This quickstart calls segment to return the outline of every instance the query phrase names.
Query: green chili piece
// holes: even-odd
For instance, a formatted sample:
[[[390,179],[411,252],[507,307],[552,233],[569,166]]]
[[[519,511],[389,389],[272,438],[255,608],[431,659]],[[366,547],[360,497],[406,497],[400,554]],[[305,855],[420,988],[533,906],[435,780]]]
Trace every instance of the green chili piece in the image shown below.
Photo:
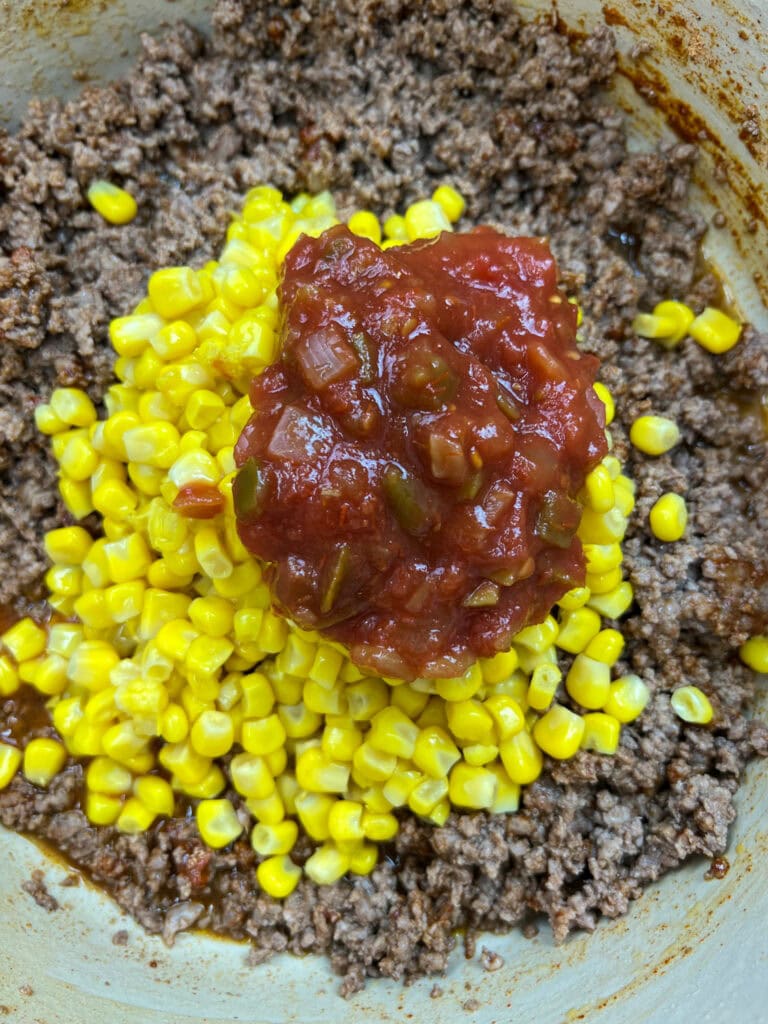
[[[243,465],[235,478],[232,488],[233,503],[236,516],[239,520],[247,520],[257,518],[263,512],[267,502],[269,489],[268,484],[262,472],[261,465],[255,458],[249,458]]]
[[[423,536],[434,526],[434,513],[429,507],[429,495],[424,485],[397,465],[388,465],[384,471],[382,479],[382,486],[387,503],[401,527],[412,536]]]
[[[485,580],[478,585],[462,602],[464,607],[470,608],[493,607],[498,603],[500,594],[500,588],[497,584],[489,580]]]
[[[324,574],[326,581],[320,606],[321,614],[328,614],[332,609],[338,597],[340,589],[349,568],[350,554],[349,545],[345,543],[339,546],[336,550],[333,557],[329,563]]]

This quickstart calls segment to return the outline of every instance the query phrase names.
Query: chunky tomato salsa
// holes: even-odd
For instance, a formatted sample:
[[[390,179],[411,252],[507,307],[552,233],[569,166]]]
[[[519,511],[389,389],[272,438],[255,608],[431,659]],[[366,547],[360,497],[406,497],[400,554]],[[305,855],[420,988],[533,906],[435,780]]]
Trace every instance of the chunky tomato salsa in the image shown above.
[[[252,382],[253,415],[238,441],[235,504],[241,538],[250,551],[268,563],[276,605],[302,627],[315,628],[348,646],[356,664],[381,674],[405,678],[459,675],[474,659],[503,650],[521,627],[543,619],[565,591],[584,581],[584,560],[576,532],[581,516],[576,496],[588,472],[606,452],[604,408],[592,388],[598,362],[575,348],[576,309],[557,288],[555,262],[544,239],[507,237],[487,227],[384,250],[338,225],[317,239],[302,237],[286,258],[281,286],[281,353],[278,361]]]

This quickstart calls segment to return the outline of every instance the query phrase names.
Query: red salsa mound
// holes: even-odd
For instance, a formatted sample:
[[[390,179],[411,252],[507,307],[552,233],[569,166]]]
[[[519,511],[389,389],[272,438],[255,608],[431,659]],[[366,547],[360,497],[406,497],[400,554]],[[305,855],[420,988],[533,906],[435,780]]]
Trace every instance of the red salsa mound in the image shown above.
[[[348,646],[354,662],[370,671],[402,678],[460,675],[475,659],[507,648],[513,635],[527,624],[542,620],[565,591],[584,582],[584,559],[576,532],[582,511],[575,498],[587,473],[606,452],[604,409],[592,387],[598,362],[575,348],[576,309],[557,288],[555,262],[544,239],[507,237],[487,228],[383,250],[339,225],[315,239],[302,236],[286,258],[281,289],[281,357],[251,384],[252,415],[236,446],[235,507],[241,539],[250,552],[270,563],[270,581],[277,606],[302,627],[317,629]]]

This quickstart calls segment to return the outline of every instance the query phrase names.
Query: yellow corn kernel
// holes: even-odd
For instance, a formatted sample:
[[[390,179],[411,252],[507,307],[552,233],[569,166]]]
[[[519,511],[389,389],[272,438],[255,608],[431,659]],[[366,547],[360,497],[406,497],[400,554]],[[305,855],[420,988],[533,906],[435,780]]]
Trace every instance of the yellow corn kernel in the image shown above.
[[[536,667],[532,673],[527,695],[527,702],[530,707],[538,711],[544,711],[551,705],[562,678],[562,674],[559,668],[553,664],[543,664]]]
[[[684,337],[693,321],[693,313],[683,304],[675,302],[665,302],[657,305],[652,313],[638,313],[632,323],[632,330],[641,337],[656,340],[667,348],[672,348]],[[690,317],[683,313],[684,310],[690,312]]]
[[[52,436],[57,434],[66,429],[66,425],[53,411],[48,403],[40,403],[35,408],[34,413],[35,423],[38,431],[48,436]]]
[[[579,715],[560,705],[555,705],[535,723],[533,737],[536,743],[545,753],[554,758],[562,760],[572,758],[579,748],[585,731],[584,719]]]
[[[408,806],[413,813],[422,816],[427,816],[449,793],[449,782],[447,778],[434,779],[428,778],[420,781],[411,789],[407,799]]]
[[[55,739],[43,738],[36,738],[29,741],[26,745],[23,756],[23,773],[27,780],[36,786],[44,788],[48,786],[52,780],[61,770],[66,762],[67,754],[63,745]]]
[[[276,791],[266,797],[261,799],[250,797],[246,799],[246,806],[250,814],[260,823],[271,825],[281,822],[285,816],[285,808],[278,792]]]
[[[391,706],[383,709],[375,715],[371,722],[371,727],[367,739],[371,746],[382,752],[406,759],[413,755],[415,743],[419,734],[419,728],[401,711],[396,707]]]
[[[491,716],[495,725],[496,733],[502,741],[514,736],[524,728],[525,722],[523,710],[517,700],[505,693],[493,693],[484,702],[484,706]]]
[[[123,721],[106,730],[101,737],[101,750],[94,751],[98,754],[102,752],[118,762],[126,764],[127,760],[141,753],[146,749],[147,738],[137,733],[133,721]]]
[[[105,220],[114,225],[125,225],[134,219],[138,211],[137,203],[133,196],[124,189],[104,180],[95,180],[88,188],[87,197],[90,204]]]
[[[643,711],[647,705],[650,698],[650,692],[647,686],[637,675],[627,674],[615,680],[610,686],[609,696],[603,707],[604,712],[611,715],[623,724],[635,720]]]
[[[635,420],[630,429],[630,439],[633,445],[641,451],[649,455],[658,456],[670,451],[673,447],[679,443],[681,436],[679,428],[675,422],[665,417],[650,415],[645,415]]]
[[[198,636],[190,644],[185,657],[185,665],[188,673],[195,673],[203,675],[211,675],[217,672],[225,663],[234,651],[234,645],[225,637]]]
[[[457,739],[468,742],[495,742],[494,720],[479,700],[465,700],[465,701],[449,703],[446,709],[449,729]]]
[[[739,654],[742,661],[750,668],[759,673],[768,673],[768,636],[764,635],[759,635],[749,638],[739,649]]]
[[[64,658],[69,658],[82,641],[83,637],[83,625],[75,623],[57,623],[49,627],[47,647],[49,653],[56,654]]]
[[[284,745],[286,738],[286,733],[278,714],[272,714],[264,718],[244,721],[241,730],[241,743],[246,751],[261,756],[265,756],[274,752]],[[304,788],[308,788],[303,782]]]
[[[623,581],[613,590],[603,594],[591,595],[588,606],[604,617],[610,619],[619,619],[630,607],[634,599],[634,594],[631,584],[627,581]]]
[[[234,730],[231,717],[222,711],[207,710],[202,712],[193,724],[190,731],[190,740],[193,747],[198,753],[211,758],[220,757],[229,752],[234,741]]]
[[[363,785],[368,785],[378,782],[384,782],[388,780],[395,770],[397,765],[397,758],[393,755],[379,751],[367,742],[363,742],[355,751],[353,757],[353,773],[356,781]]]
[[[509,651],[501,652],[490,658],[480,659],[479,664],[484,682],[491,685],[499,683],[509,678],[518,667],[519,661],[517,653],[512,647]]]
[[[460,761],[452,769],[449,782],[449,799],[454,806],[476,809],[487,809],[491,807],[496,796],[497,784],[497,779],[494,773],[485,768],[473,766]]]
[[[43,659],[39,657],[20,663],[18,667],[18,675],[21,682],[35,685],[38,672]]]
[[[442,798],[432,809],[428,814],[424,816],[426,820],[440,828],[444,826],[450,816],[451,810],[451,804],[447,798]]]
[[[69,476],[61,475],[58,481],[58,492],[68,512],[76,519],[83,519],[93,511],[93,503],[91,499],[91,486],[89,480],[76,480]]]
[[[414,689],[410,684],[405,684],[394,687],[391,692],[390,698],[392,706],[397,708],[412,720],[416,720],[424,710],[429,700],[429,694]]]
[[[146,775],[136,779],[133,785],[134,795],[149,812],[156,816],[170,817],[174,815],[175,805],[175,799],[171,785],[164,778],[154,775]]]
[[[408,242],[408,236],[406,224],[404,217],[394,214],[387,218],[383,226],[384,233],[387,239],[399,242]]]
[[[383,793],[383,783],[376,783],[362,790],[361,799],[367,811],[378,814],[383,814],[387,813],[391,810],[393,805],[386,798]]]
[[[74,600],[73,609],[76,615],[86,627],[101,630],[108,629],[114,624],[106,604],[106,596],[104,590],[98,589],[93,589]]]
[[[420,771],[398,766],[392,775],[382,786],[382,794],[392,807],[400,807],[406,804],[412,791],[424,778]]]
[[[125,583],[145,576],[152,560],[152,556],[142,535],[138,533],[133,533],[124,538],[106,543],[103,549],[110,577],[114,583]]]
[[[325,793],[307,791],[300,788],[294,797],[296,810],[304,830],[310,837],[318,841],[324,841],[330,837],[328,821],[331,808],[337,799]]]
[[[623,554],[620,544],[614,542],[606,545],[590,544],[583,545],[586,562],[587,572],[595,574],[604,573],[620,566],[623,560]]]
[[[601,754],[610,755],[614,754],[618,748],[620,733],[620,722],[611,715],[600,712],[592,712],[582,716],[584,727],[584,733],[580,744],[582,749],[593,751]]]
[[[328,826],[331,838],[337,842],[355,841],[363,838],[364,834],[362,822],[364,808],[362,804],[356,801],[341,799],[333,803],[329,813]]]
[[[579,587],[568,591],[556,604],[565,611],[574,611],[585,606],[590,597],[589,589],[585,587]],[[558,636],[558,646],[562,646],[559,642],[561,634],[559,631]],[[562,631],[562,622],[560,628]],[[611,543],[610,541],[605,543]]]
[[[679,540],[683,537],[687,525],[688,515],[685,500],[678,494],[669,492],[662,495],[653,505],[649,514],[649,521],[652,533],[660,540],[664,542],[674,542]]]
[[[362,828],[365,838],[377,843],[387,842],[393,839],[398,832],[399,824],[395,816],[387,812],[376,812],[367,808],[362,815]]]
[[[11,655],[18,663],[35,658],[45,650],[47,637],[44,629],[36,624],[31,618],[25,617],[13,625],[0,636],[0,641]]]
[[[733,348],[738,341],[741,334],[741,325],[726,314],[713,307],[707,307],[691,322],[688,332],[697,343],[708,351],[714,354],[722,354]]]
[[[418,239],[435,237],[444,231],[452,230],[450,222],[443,209],[435,200],[421,200],[410,205],[405,212],[405,223],[409,242]]]
[[[420,731],[413,750],[412,759],[416,767],[433,779],[447,778],[451,769],[461,758],[460,752],[448,734],[441,728],[437,726],[430,726]]]
[[[201,389],[190,396],[185,407],[185,416],[190,428],[204,430],[213,424],[224,411],[225,407],[224,401],[216,392],[205,389]]]
[[[610,666],[583,653],[579,653],[575,658],[566,676],[565,685],[569,694],[578,704],[588,709],[597,709],[603,707],[608,699],[610,690]]]
[[[218,849],[225,847],[239,837],[243,831],[243,826],[239,820],[233,806],[228,799],[209,799],[200,801],[196,810],[196,820],[199,832],[204,842],[211,848]]]
[[[242,676],[240,683],[242,690],[242,704],[244,713],[247,718],[264,718],[270,714],[274,705],[275,697],[270,683],[262,673],[256,672]]]
[[[84,717],[84,713],[82,703],[79,697],[61,699],[52,710],[52,720],[58,734],[67,741],[73,737],[77,727]]]
[[[118,479],[108,479],[93,487],[93,500],[94,508],[104,516],[108,516],[120,523],[130,519],[138,503],[138,496],[128,485]]]
[[[317,849],[306,862],[304,866],[304,872],[316,885],[329,885],[339,880],[349,868],[349,856],[339,850],[335,845],[325,844]]]
[[[337,650],[327,645],[320,645],[317,649],[314,659],[308,673],[308,677],[322,686],[332,687],[336,682],[345,657]]]
[[[93,538],[86,530],[78,526],[72,526],[51,530],[46,533],[44,539],[45,550],[52,562],[66,566],[80,566],[87,555],[93,543]]]
[[[350,773],[349,765],[329,760],[320,747],[311,747],[297,756],[296,761],[296,777],[301,788],[309,792],[320,793],[342,793],[346,791]]]
[[[207,287],[203,276],[187,266],[160,269],[151,275],[148,284],[148,295],[157,313],[165,319],[171,321],[182,316],[211,298],[211,291]]]
[[[184,708],[176,703],[170,703],[162,713],[160,719],[160,734],[165,741],[170,744],[178,744],[185,740],[189,731],[189,722]]]
[[[621,633],[614,629],[604,629],[597,634],[586,647],[584,652],[586,656],[609,666],[615,665],[623,651],[625,642]]]
[[[216,764],[212,764],[202,779],[194,783],[182,783],[177,776],[173,776],[171,781],[172,787],[191,797],[198,799],[211,799],[217,797],[226,789],[227,781],[220,767]]]
[[[184,784],[194,785],[202,780],[210,770],[211,764],[210,759],[195,752],[188,740],[175,743],[167,743],[159,750],[158,759],[161,765]]]
[[[552,616],[548,616],[542,623],[523,628],[513,639],[515,644],[537,653],[541,653],[557,641],[559,630],[558,623]]]
[[[18,673],[13,663],[9,657],[5,655],[0,655],[0,696],[5,697],[11,695],[19,690],[20,682]]]
[[[122,436],[122,443],[127,459],[134,463],[167,470],[173,465],[178,456],[180,437],[178,430],[172,423],[164,421],[157,421],[144,424],[139,423],[125,430]]]
[[[162,470],[155,467],[131,463],[128,467],[128,474],[132,482],[139,492],[147,496],[154,497],[160,494],[161,487],[165,478]]]
[[[369,721],[389,704],[389,688],[383,680],[376,678],[367,678],[346,687],[346,693],[349,716],[356,721]]]
[[[438,204],[447,218],[452,224],[459,220],[465,209],[466,204],[464,198],[455,189],[448,185],[439,185],[432,194],[432,201]]]
[[[543,762],[541,751],[527,730],[522,730],[501,743],[499,749],[502,763],[511,781],[519,785],[528,785],[536,780],[541,773]]]
[[[285,820],[274,824],[258,823],[251,832],[251,845],[255,852],[264,857],[289,854],[298,837],[298,827],[295,821]]]
[[[465,745],[462,749],[462,757],[466,764],[477,767],[485,766],[494,761],[499,756],[499,750],[497,745],[493,744],[471,744]]]
[[[114,724],[119,717],[117,706],[115,701],[116,693],[113,686],[109,686],[88,697],[85,707],[85,716],[91,724],[100,725]]]
[[[167,658],[177,661],[184,661],[191,645],[199,636],[199,630],[188,621],[180,618],[171,620],[164,623],[157,632],[153,641],[158,651]]]
[[[332,761],[351,762],[357,749],[363,741],[363,733],[349,716],[343,716],[327,715],[325,721],[325,727],[322,735],[321,748],[326,756]],[[306,731],[305,735],[312,735],[322,724],[322,719],[318,714],[315,728],[310,732]]]
[[[5,789],[13,779],[17,772],[22,762],[22,752],[17,748],[9,744],[0,741],[0,790]]]
[[[135,580],[108,587],[104,592],[107,612],[115,623],[123,623],[140,616],[142,610],[145,591],[145,585],[143,581]]]
[[[193,600],[189,607],[188,614],[192,623],[200,632],[216,638],[224,637],[231,632],[233,623],[234,609],[230,601],[215,595]]]
[[[122,795],[131,791],[133,784],[133,778],[131,772],[123,765],[106,756],[98,756],[91,761],[86,772],[86,784],[89,790],[110,795]]]
[[[612,395],[608,388],[602,383],[598,381],[593,386],[595,392],[605,408],[605,421],[607,427],[613,422],[615,416],[615,403]]]
[[[377,244],[381,242],[382,233],[379,221],[375,214],[367,210],[362,210],[355,213],[349,218],[348,225],[350,231],[355,235],[366,238]]]
[[[111,644],[104,641],[83,641],[75,650],[69,660],[67,672],[68,678],[74,683],[94,691],[106,688],[110,683],[110,674],[120,660],[119,656]]]
[[[266,894],[276,899],[285,899],[294,891],[302,876],[302,869],[293,863],[289,856],[284,854],[269,857],[260,863],[256,870],[257,882]]]
[[[137,797],[130,797],[123,805],[115,824],[118,831],[128,834],[139,834],[147,831],[155,820],[156,814],[142,803]]]
[[[124,764],[135,776],[148,773],[156,767],[156,759],[152,751],[147,749],[137,754],[125,759]]]
[[[275,781],[264,758],[243,752],[235,756],[230,763],[230,773],[234,787],[242,796],[263,799],[271,795],[275,789]]]
[[[583,542],[590,544],[608,545],[622,540],[627,529],[627,518],[617,506],[604,513],[598,513],[589,508],[584,509],[578,531],[578,535]],[[616,497],[617,491],[614,483],[614,493]],[[561,599],[560,606],[565,607]]]
[[[114,824],[123,809],[123,802],[119,797],[96,792],[87,792],[85,799],[85,810],[86,816],[91,823],[98,826],[108,826]]]
[[[196,532],[194,540],[194,547],[195,555],[202,570],[209,577],[215,579],[224,579],[232,574],[234,566],[222,544],[219,535],[213,527],[203,527]]]
[[[670,703],[677,716],[687,723],[705,725],[711,722],[713,717],[713,709],[708,696],[696,686],[688,685],[674,689],[670,699]]]
[[[66,440],[59,455],[55,452],[63,476],[62,482],[81,483],[88,480],[98,466],[99,456],[88,439],[73,430],[69,435],[61,434],[57,436]],[[75,488],[70,489],[75,493]]]
[[[564,610],[560,617],[560,631],[556,643],[558,647],[573,654],[577,654],[585,650],[589,643],[598,635],[601,625],[600,615],[586,606],[572,610]]]
[[[489,811],[494,814],[506,814],[515,813],[519,807],[520,794],[521,788],[518,784],[511,781],[503,766],[497,761],[487,765],[487,771],[491,772],[496,778],[496,794]]]
[[[584,487],[584,497],[589,507],[597,513],[606,513],[615,505],[615,499],[613,482],[607,469],[603,465],[598,465],[587,476]]]

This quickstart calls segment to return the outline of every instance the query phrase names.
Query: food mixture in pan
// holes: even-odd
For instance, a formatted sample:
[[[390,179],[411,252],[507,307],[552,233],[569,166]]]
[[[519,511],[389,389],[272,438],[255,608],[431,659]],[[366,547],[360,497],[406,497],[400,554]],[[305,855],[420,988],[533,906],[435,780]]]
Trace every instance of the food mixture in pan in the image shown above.
[[[749,757],[768,754],[768,728],[749,716],[756,672],[768,669],[768,560],[758,527],[768,521],[768,339],[732,318],[698,248],[707,226],[684,205],[696,150],[682,143],[656,153],[628,153],[621,115],[604,94],[616,67],[608,29],[574,42],[546,21],[524,25],[510,3],[432,4],[429,15],[394,0],[339,14],[320,3],[269,6],[219,0],[210,40],[183,25],[154,41],[124,83],[86,91],[71,105],[35,101],[20,132],[0,139],[3,202],[0,211],[0,823],[46,840],[105,887],[138,921],[167,940],[192,927],[250,939],[254,963],[277,951],[327,953],[347,995],[378,974],[406,979],[442,971],[461,928],[470,954],[478,931],[529,927],[546,914],[557,939],[623,913],[648,884],[690,856],[724,852],[739,778]]]

